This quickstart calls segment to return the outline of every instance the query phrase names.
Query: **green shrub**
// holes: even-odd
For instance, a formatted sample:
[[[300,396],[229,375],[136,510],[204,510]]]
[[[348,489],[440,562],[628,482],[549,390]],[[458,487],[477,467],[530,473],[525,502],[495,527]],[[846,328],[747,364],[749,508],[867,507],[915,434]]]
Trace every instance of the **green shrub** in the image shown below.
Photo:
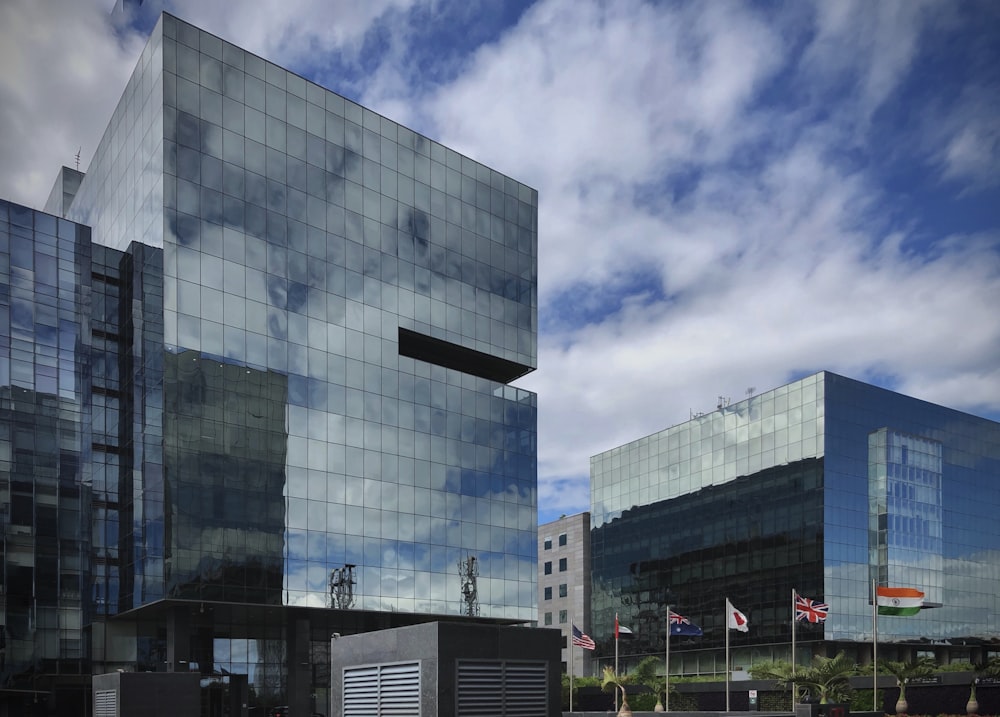
[[[657,700],[656,695],[648,692],[643,694],[637,694],[629,695],[629,705],[634,712],[653,712]]]
[[[790,692],[772,692],[764,692],[760,693],[759,704],[759,709],[762,711],[791,712],[793,709],[791,696]]]
[[[577,700],[578,690],[583,687],[601,687],[601,679],[596,677],[588,677],[576,676],[573,679],[574,695],[574,706]],[[569,689],[570,679],[567,673],[561,674],[561,689],[563,710],[568,710],[569,704]]]
[[[977,668],[976,666],[969,662],[957,662],[948,664],[936,666],[935,671],[940,672],[975,672]]]
[[[850,712],[871,712],[873,706],[872,693],[872,689],[857,689],[852,694],[850,702]],[[884,691],[880,689],[877,694],[878,704],[880,707],[883,703]]]
[[[670,711],[676,711],[689,712],[699,710],[698,702],[696,696],[690,693],[672,693],[670,699]]]

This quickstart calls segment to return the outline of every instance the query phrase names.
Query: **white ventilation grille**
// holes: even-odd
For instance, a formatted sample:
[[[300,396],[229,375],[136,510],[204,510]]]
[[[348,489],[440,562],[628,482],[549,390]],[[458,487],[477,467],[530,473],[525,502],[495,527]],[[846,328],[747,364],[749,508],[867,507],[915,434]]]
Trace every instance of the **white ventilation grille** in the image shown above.
[[[100,690],[94,692],[94,717],[117,717],[117,690]]]
[[[420,671],[418,662],[346,668],[343,673],[343,717],[420,717]]]
[[[547,717],[548,692],[547,687],[548,664],[541,662],[488,661],[459,661],[457,669],[457,717]]]

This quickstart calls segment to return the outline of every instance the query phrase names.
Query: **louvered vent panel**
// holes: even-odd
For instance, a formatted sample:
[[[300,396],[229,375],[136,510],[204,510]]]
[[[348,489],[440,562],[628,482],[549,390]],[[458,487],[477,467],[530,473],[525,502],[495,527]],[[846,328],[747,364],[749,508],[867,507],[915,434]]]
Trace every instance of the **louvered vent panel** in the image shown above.
[[[371,667],[344,669],[343,680],[344,717],[372,717],[377,715],[378,704],[379,670],[377,666]]]
[[[94,693],[94,717],[117,717],[117,690],[101,690]]]
[[[345,669],[343,675],[343,717],[420,717],[420,676],[419,663],[404,663],[400,664],[379,665]]]
[[[483,662],[463,661],[458,664],[458,684],[457,711],[458,717],[547,717],[547,667],[545,663],[503,662]]]
[[[505,690],[505,717],[546,717],[546,700],[547,672],[545,664],[506,663],[504,684]]]
[[[458,717],[496,717],[501,714],[500,710],[503,700],[503,664],[499,662],[463,662],[458,664]]]

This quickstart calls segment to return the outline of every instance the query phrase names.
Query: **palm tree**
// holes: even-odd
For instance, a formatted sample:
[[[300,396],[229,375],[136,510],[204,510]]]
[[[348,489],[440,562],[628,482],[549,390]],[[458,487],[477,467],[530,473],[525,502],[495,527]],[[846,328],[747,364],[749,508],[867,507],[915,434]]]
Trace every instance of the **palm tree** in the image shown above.
[[[974,666],[975,677],[971,685],[970,696],[967,705],[967,713],[972,715],[977,713],[979,707],[976,692],[977,685],[981,677],[1000,677],[1000,657],[994,656],[984,663],[980,663]]]
[[[657,702],[654,711],[664,711],[663,704],[663,699],[666,681],[665,676],[661,676],[656,673],[662,662],[657,657],[652,655],[645,658],[635,667],[630,676],[632,680],[647,687],[655,694]]]
[[[880,663],[880,667],[895,677],[900,691],[896,706],[896,714],[906,713],[908,706],[905,694],[906,685],[911,679],[930,676],[934,671],[937,665],[933,658],[924,656],[912,662],[894,661],[885,661]]]
[[[798,698],[797,689],[795,685],[797,672],[795,668],[791,663],[781,660],[757,663],[750,667],[749,672],[754,679],[761,680],[774,680],[782,687],[791,687],[792,697],[792,704],[796,703]]]
[[[782,686],[794,685],[796,688],[808,690],[819,698],[820,704],[848,701],[850,693],[849,677],[857,671],[854,662],[847,657],[844,652],[840,652],[836,657],[830,658],[818,655],[814,657],[811,666],[793,668],[792,664],[781,661],[756,666],[750,670],[755,678],[766,679],[774,679]]]
[[[625,687],[625,684],[630,681],[629,677],[616,675],[614,669],[609,666],[605,666],[603,672],[602,688],[606,691],[609,686],[613,685],[615,689],[620,690],[622,703],[618,712],[619,717],[631,717],[633,713],[628,705]]]

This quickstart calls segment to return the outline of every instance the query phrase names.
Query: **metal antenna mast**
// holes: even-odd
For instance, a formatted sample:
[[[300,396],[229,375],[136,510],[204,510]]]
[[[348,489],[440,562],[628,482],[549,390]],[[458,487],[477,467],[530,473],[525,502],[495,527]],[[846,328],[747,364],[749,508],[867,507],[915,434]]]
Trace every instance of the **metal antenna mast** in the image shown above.
[[[330,572],[330,582],[331,606],[340,609],[349,609],[354,606],[355,599],[353,590],[356,583],[354,572],[355,565],[347,564],[342,568],[336,568]]]
[[[465,604],[465,610],[464,615],[472,617],[478,616],[480,611],[478,597],[477,578],[479,573],[477,560],[475,556],[470,555],[458,562],[459,573],[461,578],[463,601]]]

